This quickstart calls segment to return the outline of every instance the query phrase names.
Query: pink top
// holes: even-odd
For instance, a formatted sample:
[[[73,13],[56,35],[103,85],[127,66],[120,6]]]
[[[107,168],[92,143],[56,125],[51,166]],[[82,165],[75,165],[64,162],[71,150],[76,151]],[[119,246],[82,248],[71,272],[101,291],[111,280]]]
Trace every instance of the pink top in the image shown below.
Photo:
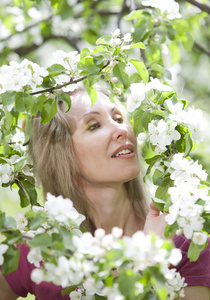
[[[62,297],[61,293],[62,287],[49,283],[43,282],[37,285],[31,280],[30,275],[32,271],[35,267],[27,261],[27,255],[29,251],[28,247],[24,244],[20,246],[20,256],[19,265],[17,269],[13,272],[5,276],[6,280],[12,289],[17,295],[25,298],[28,292],[35,295],[37,300],[65,300],[70,299],[68,295]],[[209,241],[209,245],[206,249],[202,251],[198,261],[194,262],[190,262],[187,257],[187,250],[189,246],[190,241],[186,239],[183,235],[179,236],[180,237],[175,236],[174,241],[176,247],[181,249],[183,257],[177,268],[180,273],[182,277],[185,277],[185,282],[190,286],[205,286],[210,287],[210,238]]]

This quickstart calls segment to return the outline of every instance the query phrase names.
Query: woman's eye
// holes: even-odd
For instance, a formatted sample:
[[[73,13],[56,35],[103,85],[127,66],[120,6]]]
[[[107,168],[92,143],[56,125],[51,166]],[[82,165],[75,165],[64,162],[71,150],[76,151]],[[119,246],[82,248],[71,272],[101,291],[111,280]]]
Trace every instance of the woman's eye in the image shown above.
[[[98,123],[91,123],[93,124],[89,124],[87,128],[88,130],[92,130],[91,131],[96,129],[100,127],[100,124]]]
[[[115,118],[115,121],[118,123],[123,123],[123,121],[124,121],[122,116],[121,115],[117,115]]]

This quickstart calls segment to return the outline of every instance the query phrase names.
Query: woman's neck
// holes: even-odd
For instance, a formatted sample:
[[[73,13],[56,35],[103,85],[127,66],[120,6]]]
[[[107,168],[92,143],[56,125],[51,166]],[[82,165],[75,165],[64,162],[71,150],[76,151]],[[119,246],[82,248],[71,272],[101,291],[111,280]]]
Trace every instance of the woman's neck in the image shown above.
[[[139,218],[135,213],[133,206],[129,198],[124,184],[119,185],[105,186],[86,186],[84,190],[86,195],[88,199],[88,213],[90,217],[96,228],[102,228],[107,232],[105,233],[110,233],[113,227],[118,227],[123,229],[123,235],[131,235],[138,230],[143,230],[144,225],[144,221]]]

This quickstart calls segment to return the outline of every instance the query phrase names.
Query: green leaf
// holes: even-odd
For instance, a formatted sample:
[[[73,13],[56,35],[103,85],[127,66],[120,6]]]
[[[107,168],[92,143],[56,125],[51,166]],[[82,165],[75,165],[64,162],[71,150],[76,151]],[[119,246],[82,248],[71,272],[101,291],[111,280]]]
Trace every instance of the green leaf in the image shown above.
[[[131,49],[136,48],[145,49],[146,48],[144,44],[141,42],[137,42],[139,43],[132,44],[130,48]]]
[[[29,228],[30,226],[30,230],[35,230],[39,228],[43,223],[45,221],[47,221],[45,220],[47,219],[42,216],[39,216],[35,217],[35,218],[31,220],[30,224]]]
[[[19,249],[14,247],[15,246],[10,246],[9,248],[4,255],[4,264],[3,264],[1,269],[2,273],[4,276],[16,270],[18,266],[20,253]]]
[[[161,183],[158,187],[156,191],[155,196],[156,197],[164,201],[166,201],[168,198],[169,197],[168,192],[168,188],[174,185],[173,184],[173,183],[171,179],[170,180],[170,176],[167,176],[163,178]]]
[[[108,45],[112,47],[114,46],[110,43],[110,36],[103,36],[101,37],[100,38],[96,40],[96,45]]]
[[[187,153],[190,148],[190,143],[188,133],[188,129],[180,125],[178,125],[177,124],[176,129],[181,135],[181,138],[175,142],[175,148],[179,151],[177,152],[185,153],[185,152]],[[186,145],[186,136],[188,140],[188,145]]]
[[[189,155],[193,147],[193,142],[191,138],[189,133],[187,132],[185,135],[185,146],[184,157],[190,156]]]
[[[20,198],[20,204],[22,208],[27,207],[29,205],[29,201],[25,195],[26,194],[22,194],[24,193],[19,189],[18,193]]]
[[[61,291],[62,296],[69,295],[72,291],[76,291],[75,290],[78,286],[79,284],[75,285],[71,285],[71,286],[66,288]]]
[[[0,100],[4,106],[7,106],[15,102],[15,98],[16,92],[14,91],[6,91],[5,93],[1,94],[0,95]]]
[[[0,227],[4,226],[5,220],[5,216],[6,218],[5,213],[6,212],[2,212],[0,209]]]
[[[31,246],[34,247],[45,247],[43,248],[50,246],[52,242],[52,240],[51,236],[50,236],[46,233],[43,233],[35,235],[33,239],[31,240],[30,241]]]
[[[30,201],[31,205],[37,205],[37,193],[35,187],[29,180],[25,179],[21,180],[19,180],[19,184],[22,188],[23,189],[25,194],[24,196]]]
[[[47,100],[47,96],[44,94],[39,95],[41,96],[36,97],[35,102],[34,100],[34,104],[31,110],[32,117],[33,115],[34,117],[37,113],[37,112],[42,110],[43,103]]]
[[[63,94],[58,94],[58,100],[63,102],[65,106],[65,112],[68,112],[70,110],[71,106],[71,99],[69,95],[65,93],[61,93]]]
[[[7,130],[11,129],[11,127],[13,123],[13,116],[5,107],[5,111],[6,123],[6,128]]]
[[[139,299],[139,296],[135,296],[134,292],[135,288],[135,283],[139,278],[139,274],[130,270],[125,270],[124,272],[120,274],[118,280],[119,286],[119,290],[123,295],[126,298],[124,299],[135,300]]]
[[[30,112],[30,111],[34,104],[35,97],[31,95],[21,92],[17,92],[15,98],[15,106],[17,111],[20,112]]]
[[[86,78],[83,82],[86,90],[88,94],[90,97],[92,105],[96,102],[97,98],[97,93],[96,89],[92,86],[90,86],[89,82]]]
[[[151,293],[153,292],[149,292],[145,295],[144,300],[160,300],[157,294]]]
[[[62,74],[65,70],[65,69],[62,65],[58,64],[55,64],[51,65],[51,66],[47,68],[47,70],[49,73],[49,75],[54,76],[56,76]]]
[[[164,233],[165,237],[170,237],[171,234],[175,233],[178,228],[178,226],[177,222],[175,222],[171,225],[169,225],[167,224],[165,228],[165,232]]]
[[[159,109],[157,110],[153,110],[152,113],[159,116],[163,117],[164,120],[165,118],[165,112]]]
[[[149,74],[144,63],[138,60],[130,60],[130,62],[134,65],[138,72],[145,84],[147,84],[149,79]]]
[[[55,115],[57,112],[57,104],[55,100],[55,99],[50,98],[48,99],[44,102],[44,103],[42,107],[41,116],[42,120],[41,123],[46,123],[50,121]]]
[[[140,19],[138,18],[142,17],[143,11],[141,10],[132,10],[129,14],[124,17],[125,20],[129,20]]]
[[[55,87],[53,86],[57,83],[56,82],[52,75],[50,75],[46,76],[43,80],[42,87],[45,88],[45,89]]]
[[[80,59],[82,59],[88,55],[90,54],[90,50],[87,48],[83,48],[80,53]]]
[[[126,90],[129,87],[130,83],[129,77],[127,73],[124,70],[126,66],[126,64],[121,62],[119,62],[119,63],[115,65],[113,69],[113,73],[119,80],[123,85],[125,88]]]
[[[100,67],[96,66],[92,57],[87,57],[83,58],[78,64],[78,67],[79,69],[88,71],[89,73],[97,75],[99,73],[100,69]]]
[[[206,244],[202,245],[200,245],[194,244],[192,240],[191,239],[190,247],[189,245],[188,253],[187,255],[190,260],[190,261],[194,261],[198,260],[200,253],[200,252],[206,248],[208,242],[208,240]]]

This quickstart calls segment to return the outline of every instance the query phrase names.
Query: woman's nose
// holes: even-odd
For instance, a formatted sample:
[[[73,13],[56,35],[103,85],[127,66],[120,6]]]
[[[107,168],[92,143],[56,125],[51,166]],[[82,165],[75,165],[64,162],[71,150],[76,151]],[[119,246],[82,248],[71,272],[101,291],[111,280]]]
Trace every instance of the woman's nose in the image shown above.
[[[116,121],[113,125],[112,123],[112,136],[113,140],[122,140],[127,138],[128,137],[128,133],[127,129],[124,124],[116,123]]]

